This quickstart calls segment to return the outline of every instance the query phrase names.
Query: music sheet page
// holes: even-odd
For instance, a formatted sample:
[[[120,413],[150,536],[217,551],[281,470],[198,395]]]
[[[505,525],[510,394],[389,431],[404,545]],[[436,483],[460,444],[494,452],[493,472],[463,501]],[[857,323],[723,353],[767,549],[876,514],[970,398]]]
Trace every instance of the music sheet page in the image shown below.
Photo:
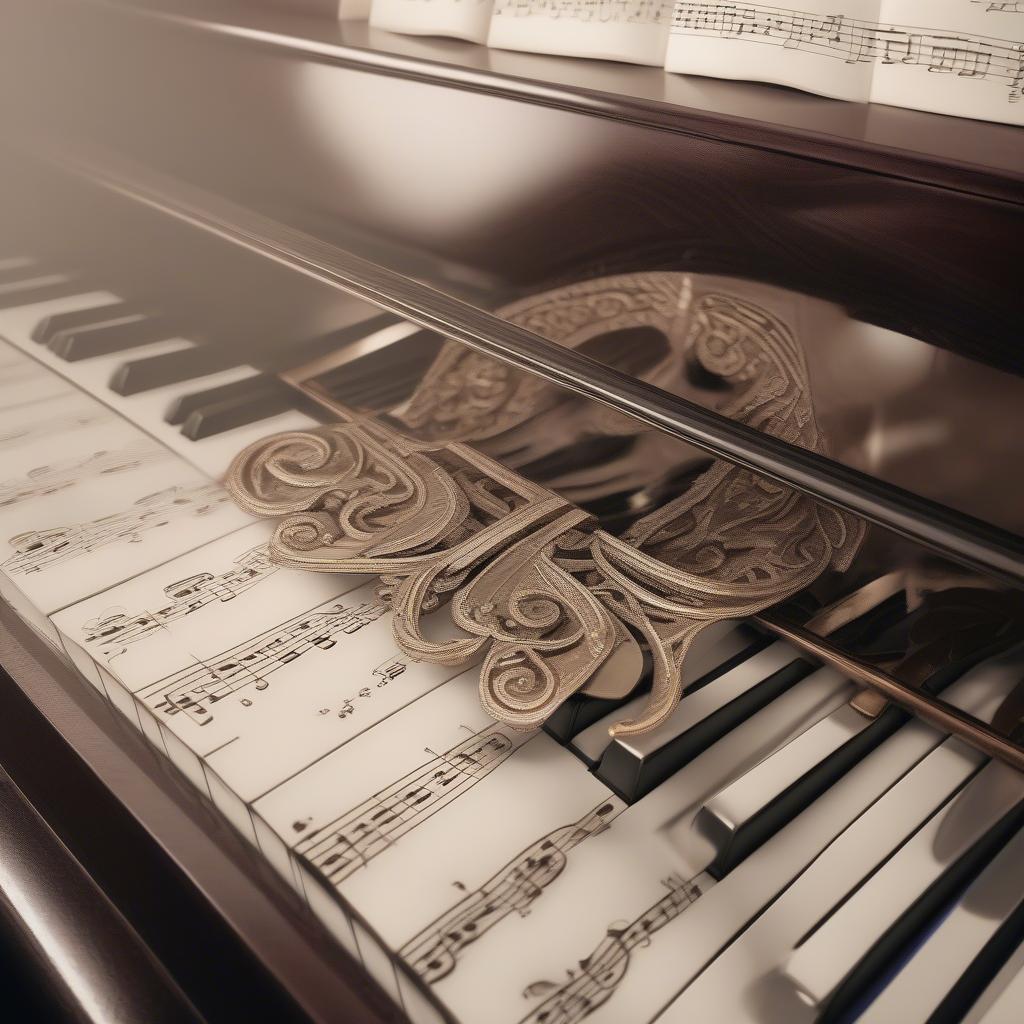
[[[994,2],[990,0],[883,0],[875,51],[877,55],[870,98],[876,102],[979,119],[1024,125],[1024,104],[1020,103],[1024,70],[1024,2]]]
[[[672,0],[496,0],[487,42],[492,47],[617,61],[658,66],[664,62],[673,7]]]
[[[880,0],[843,0],[840,6],[831,0],[799,0],[798,9],[757,3],[678,1],[675,8],[665,63],[668,71],[735,79],[762,81],[801,89],[844,100],[867,101],[870,95],[873,65],[865,59],[866,27],[878,23]]]
[[[369,21],[371,27],[405,34],[449,36],[473,42],[482,43],[486,40],[492,12],[492,0],[372,0]]]
[[[815,0],[801,0],[791,8],[761,3],[679,0],[674,11],[665,65],[669,71],[775,83],[845,100],[878,102],[934,112],[1016,124],[1024,124],[1024,107],[1019,103],[1024,72],[1024,0],[845,0],[841,5]]]

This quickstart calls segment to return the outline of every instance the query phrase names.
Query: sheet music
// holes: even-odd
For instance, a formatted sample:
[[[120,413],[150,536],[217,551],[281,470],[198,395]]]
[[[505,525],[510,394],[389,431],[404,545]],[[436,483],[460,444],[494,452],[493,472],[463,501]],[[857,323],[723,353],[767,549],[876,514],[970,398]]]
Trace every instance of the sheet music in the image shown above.
[[[486,40],[492,11],[492,0],[372,0],[369,21],[371,27],[408,34],[449,36],[473,42],[482,43]]]
[[[538,1021],[545,1012],[550,1020],[573,1021],[603,1011],[607,1021],[649,1020],[680,987],[673,967],[681,940],[660,935],[694,902],[708,881],[701,876],[715,849],[689,828],[703,800],[732,774],[756,763],[771,750],[824,715],[849,692],[848,686],[820,680],[803,681],[786,694],[769,716],[742,725],[653,792],[627,808],[611,795],[548,827],[517,834],[515,846],[488,866],[480,856],[475,862],[476,882],[451,894],[445,913],[436,915],[399,948],[407,964],[461,1020]],[[479,799],[514,801],[511,781],[515,767],[534,747],[530,743],[480,789]],[[346,898],[353,899],[374,877],[368,872],[341,885]],[[449,832],[455,834],[462,813],[469,829],[470,797],[448,818]],[[457,860],[460,854],[444,846],[442,854],[423,848],[415,852],[422,859]],[[609,928],[643,942],[627,940],[622,950],[609,934]],[[527,799],[525,776],[513,791]],[[376,924],[382,911],[364,904]],[[579,968],[584,959],[594,968],[589,974]]]
[[[575,850],[624,808],[574,757],[544,733],[519,733],[491,720],[480,708],[475,671],[449,682],[261,798],[253,810],[282,843],[279,856],[291,862],[304,881],[305,893],[321,889],[340,893],[391,950],[403,949],[409,963],[429,961],[439,942],[450,961],[445,975],[466,977],[474,968],[453,969],[476,950],[501,961],[507,943],[517,944],[528,916],[557,890]],[[544,846],[547,836],[553,836],[562,862],[522,867],[530,849]],[[466,1019],[493,1019],[504,993],[499,989],[483,1002],[479,991]],[[462,919],[467,939],[457,944],[444,925],[453,915]],[[458,1017],[468,1007],[451,1007]],[[510,1000],[515,1010],[519,993]]]
[[[0,396],[0,458],[6,450],[14,450],[39,440],[63,438],[74,431],[114,420],[114,413],[83,395],[67,392],[62,392],[49,397],[25,401],[8,401],[5,395]],[[6,373],[5,367],[0,366],[0,374]],[[25,398],[21,393],[18,398]]]
[[[930,111],[1019,124],[1024,123],[1024,111],[1019,103],[1024,75],[1024,29],[1017,4],[982,3],[966,0],[844,0],[841,5],[805,0],[793,7],[744,2],[680,0],[676,3],[665,65],[668,71],[767,81],[842,99],[879,102]]]
[[[492,47],[602,59],[609,59],[656,66],[663,65],[673,10],[673,0],[495,0],[487,43]]]
[[[1010,5],[965,3],[959,0],[882,0],[883,23],[877,34],[880,56],[875,65],[871,96],[872,101],[925,110],[1024,125],[1024,105],[1021,100],[1024,77],[1024,18]]]
[[[341,574],[314,574],[271,567],[264,556],[273,524],[251,521],[246,527],[61,612],[53,618],[75,663],[87,674],[93,661],[110,677],[97,682],[117,686],[122,705],[152,737],[175,736],[189,753],[184,764],[202,763],[203,776],[215,777],[223,789],[225,814],[238,815],[238,802],[246,803],[457,674],[460,670],[418,663],[399,653],[391,634],[390,611],[376,599],[372,580]],[[442,615],[429,628],[455,629]]]
[[[4,343],[1,351],[4,364],[0,401],[17,394],[24,401],[11,403],[0,417],[0,572],[36,610],[46,615],[208,541],[244,526],[249,520],[218,485],[104,407]]]

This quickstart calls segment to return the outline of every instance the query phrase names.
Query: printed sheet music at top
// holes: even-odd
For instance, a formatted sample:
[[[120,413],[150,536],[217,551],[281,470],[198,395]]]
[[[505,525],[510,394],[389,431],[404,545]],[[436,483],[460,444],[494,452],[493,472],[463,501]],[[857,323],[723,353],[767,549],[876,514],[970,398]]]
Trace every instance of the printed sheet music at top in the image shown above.
[[[500,48],[662,66],[670,72],[772,83],[849,101],[872,102],[1012,124],[1024,124],[1024,1],[1011,0],[794,0],[787,5],[731,0],[372,0],[370,24],[396,32],[451,36]]]
[[[681,0],[676,3],[666,60],[668,71],[772,82],[846,100],[869,101],[980,119],[1024,124],[1024,104],[1020,103],[1024,81],[1024,3],[986,0],[844,0],[839,4],[808,0],[784,7],[759,3]]]

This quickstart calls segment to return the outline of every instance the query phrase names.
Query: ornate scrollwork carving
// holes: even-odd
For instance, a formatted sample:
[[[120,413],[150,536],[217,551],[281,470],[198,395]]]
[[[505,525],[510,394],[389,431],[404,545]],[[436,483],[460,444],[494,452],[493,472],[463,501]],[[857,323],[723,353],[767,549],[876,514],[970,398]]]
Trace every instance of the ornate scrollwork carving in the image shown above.
[[[452,620],[466,631],[493,641],[481,671],[480,688],[482,705],[490,714],[519,728],[532,728],[542,723],[565,699],[590,681],[618,648],[633,641],[622,625],[562,560],[576,561],[589,536],[579,530],[590,517],[574,509],[514,545],[484,569],[452,599]]]
[[[234,459],[226,484],[238,505],[255,515],[281,517],[270,545],[271,558],[280,565],[314,571],[363,573],[380,576],[379,596],[393,605],[397,642],[412,656],[458,666],[473,657],[484,644],[479,637],[432,643],[423,636],[419,621],[462,585],[476,567],[568,508],[567,503],[511,473],[463,445],[429,448],[372,421],[352,419],[348,422],[281,434],[250,446]]]
[[[640,715],[613,728],[617,736],[650,731],[666,720],[681,696],[683,663],[695,637],[712,622],[754,614],[804,588],[828,567],[847,568],[863,536],[862,522],[738,467],[717,462],[676,499],[638,521],[620,538],[601,531],[587,514],[452,437],[490,436],[543,406],[546,385],[449,345],[402,416],[420,435],[417,441],[373,419],[351,416],[343,423],[269,438],[240,453],[229,472],[228,486],[240,505],[256,515],[282,516],[271,546],[272,559],[285,565],[321,571],[370,573],[380,576],[379,594],[393,605],[396,641],[411,656],[457,666],[486,650],[480,682],[482,704],[493,717],[519,728],[535,728],[575,691],[601,692],[616,668],[639,672],[639,637],[653,654],[654,674],[650,700]],[[575,342],[624,325],[650,322],[676,334],[687,324],[683,348],[689,358],[727,385],[724,414],[819,453],[825,446],[816,425],[804,356],[788,328],[769,312],[732,295],[704,295],[680,318],[690,292],[681,274],[649,274],[606,279],[541,296],[511,308],[513,319],[551,338]],[[424,638],[420,618],[450,597],[452,620],[466,635],[440,643]]]
[[[434,440],[482,441],[508,431],[564,400],[564,391],[542,379],[507,366],[453,342],[447,342],[403,412],[401,421],[418,437]],[[506,305],[499,312],[502,318],[569,348],[577,348],[594,338],[625,327],[649,326],[658,328],[669,339],[684,340],[686,328],[685,310],[691,294],[684,274],[652,271],[582,282]],[[600,413],[628,431],[638,429],[628,418],[603,408]]]

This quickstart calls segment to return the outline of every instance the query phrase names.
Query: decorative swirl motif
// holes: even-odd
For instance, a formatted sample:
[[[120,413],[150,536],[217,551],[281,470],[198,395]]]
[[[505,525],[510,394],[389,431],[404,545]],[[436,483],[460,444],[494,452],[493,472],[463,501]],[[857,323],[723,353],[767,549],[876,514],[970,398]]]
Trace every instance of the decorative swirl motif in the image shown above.
[[[520,729],[531,729],[542,723],[562,703],[594,676],[616,648],[632,639],[598,599],[556,561],[556,549],[579,543],[577,529],[590,517],[572,510],[514,545],[484,569],[452,599],[452,620],[467,632],[492,640],[480,677],[481,704],[489,714]]]
[[[637,636],[652,650],[654,676],[650,701],[638,718],[613,726],[613,736],[653,730],[671,714],[681,696],[683,663],[696,634],[715,621],[753,614],[809,585],[825,568],[847,569],[864,534],[862,522],[737,467],[718,462],[672,502],[636,522],[620,539],[596,529],[586,514],[452,437],[490,437],[558,399],[554,388],[450,345],[444,349],[404,415],[418,441],[368,418],[270,438],[238,455],[227,484],[240,505],[256,515],[283,515],[270,549],[274,562],[316,570],[380,575],[379,596],[393,605],[396,642],[411,657],[459,666],[486,649],[480,683],[482,705],[492,716],[522,730],[537,726],[574,692],[603,693],[625,665],[631,689],[640,665]],[[623,327],[649,323],[685,342],[667,358],[691,360],[729,386],[722,413],[794,444],[825,452],[813,413],[806,362],[791,332],[774,315],[744,300],[721,294],[704,295],[693,307],[684,275],[660,273],[602,279],[536,297],[503,311],[511,320],[568,345]],[[453,621],[467,635],[439,643],[422,636],[420,617],[451,596]]]
[[[415,436],[436,441],[484,441],[517,426],[564,400],[564,391],[535,376],[514,369],[453,342],[447,342],[403,412],[402,421]],[[592,339],[626,327],[654,326],[669,337],[685,335],[685,319],[680,315],[689,295],[683,274],[658,272],[614,277],[578,283],[505,306],[499,312],[502,318],[569,348],[577,348]],[[618,421],[630,422],[619,414],[608,413]]]
[[[619,540],[600,533],[592,549],[596,570],[588,582],[617,614],[645,637],[654,655],[655,669],[650,701],[638,719],[616,723],[612,735],[627,735],[651,731],[666,720],[682,696],[682,663],[696,635],[708,625],[723,618],[751,615],[808,586],[828,567],[847,569],[865,532],[863,522],[740,468],[719,462],[697,479],[686,493],[635,523]],[[775,317],[754,305],[729,296],[707,295],[696,305],[691,351],[705,369],[739,386],[724,413],[799,446],[826,452],[815,422],[805,361],[792,333]]]
[[[270,545],[271,560],[280,565],[317,571],[360,573],[381,576],[378,596],[393,606],[395,637],[401,649],[413,657],[454,666],[464,664],[478,654],[488,638],[479,634],[438,642],[423,637],[419,619],[449,597],[477,567],[568,508],[565,502],[461,445],[431,446],[414,442],[373,421],[353,419],[345,423],[278,435],[250,446],[233,461],[226,484],[236,502],[253,515],[282,516]]]

